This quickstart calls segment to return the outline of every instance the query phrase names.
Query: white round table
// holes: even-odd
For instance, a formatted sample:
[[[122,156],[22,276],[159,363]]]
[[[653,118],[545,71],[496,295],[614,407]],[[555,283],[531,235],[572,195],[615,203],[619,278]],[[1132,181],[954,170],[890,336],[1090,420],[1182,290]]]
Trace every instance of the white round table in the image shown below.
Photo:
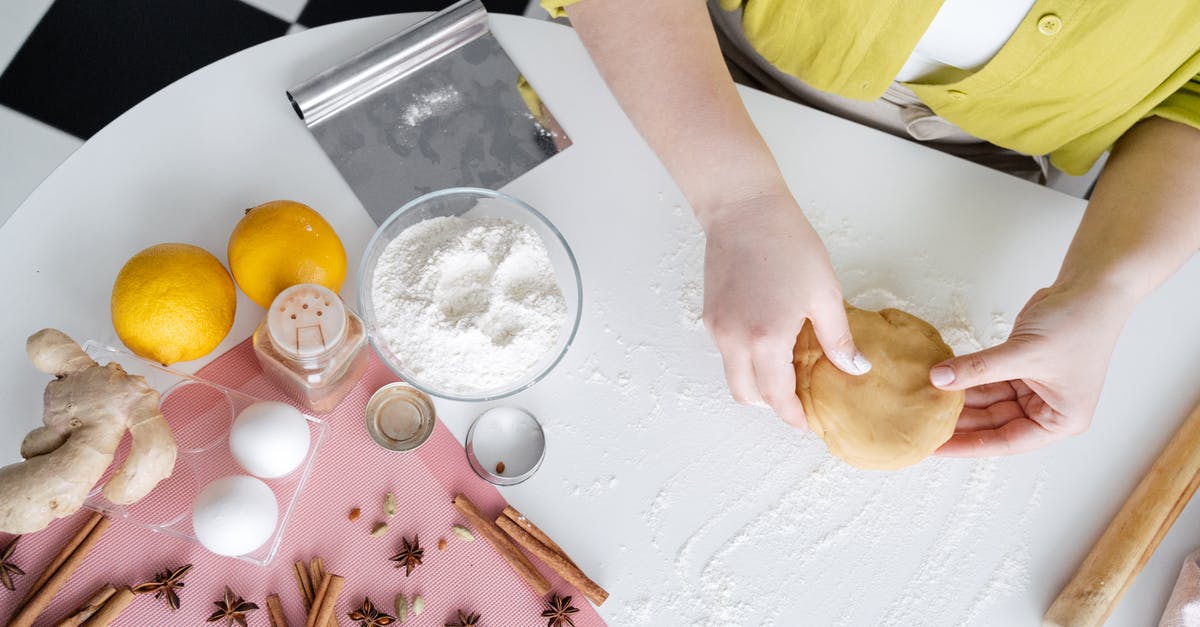
[[[512,400],[542,417],[548,432],[547,460],[533,480],[504,490],[506,497],[551,532],[581,566],[613,594],[600,611],[612,624],[1014,625],[1035,623],[1196,398],[1193,373],[1200,369],[1200,329],[1191,313],[1200,307],[1200,265],[1193,261],[1137,311],[1118,347],[1095,424],[1087,434],[1036,453],[997,461],[934,460],[897,473],[864,473],[832,460],[814,436],[793,432],[764,411],[738,407],[726,398],[718,356],[697,321],[703,241],[681,195],[615,104],[570,28],[518,18],[494,16],[495,33],[575,141],[573,146],[504,188],[543,211],[563,232],[580,260],[585,302],[581,331],[565,359],[547,379]],[[0,258],[7,303],[0,321],[0,463],[16,461],[19,437],[39,422],[43,377],[25,362],[22,342],[35,329],[55,325],[77,338],[116,342],[107,311],[112,280],[125,259],[143,247],[166,240],[196,243],[223,259],[227,236],[245,207],[281,197],[301,200],[320,210],[339,232],[355,265],[375,226],[288,104],[284,89],[418,19],[416,15],[395,15],[326,26],[263,44],[202,69],[147,99],[92,138],[39,187],[0,230]],[[804,207],[826,239],[848,296],[864,304],[906,303],[941,326],[960,345],[996,341],[1031,292],[1050,281],[1082,211],[1083,202],[749,89],[742,94]],[[1157,620],[1184,555],[1200,542],[1200,511],[1190,506],[1132,587],[1110,625],[1151,625]],[[235,326],[214,356],[247,338],[262,312],[240,293]],[[460,440],[479,407],[439,402],[439,414]],[[355,303],[353,279],[342,294]],[[192,372],[207,360],[175,366]]]

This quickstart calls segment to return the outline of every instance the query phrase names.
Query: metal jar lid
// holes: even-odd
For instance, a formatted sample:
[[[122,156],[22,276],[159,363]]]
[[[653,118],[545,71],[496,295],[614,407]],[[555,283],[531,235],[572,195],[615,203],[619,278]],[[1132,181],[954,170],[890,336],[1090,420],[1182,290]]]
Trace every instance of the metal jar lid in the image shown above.
[[[375,442],[385,449],[403,452],[415,450],[431,436],[436,419],[435,409],[429,396],[406,383],[396,382],[384,386],[374,393],[365,408],[364,419],[367,431]]]

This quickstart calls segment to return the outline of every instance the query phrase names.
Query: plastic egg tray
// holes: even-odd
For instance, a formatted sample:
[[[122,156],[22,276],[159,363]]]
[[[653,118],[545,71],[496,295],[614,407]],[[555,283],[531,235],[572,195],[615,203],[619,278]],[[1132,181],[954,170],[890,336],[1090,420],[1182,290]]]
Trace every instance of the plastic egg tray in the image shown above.
[[[103,496],[102,490],[110,474],[123,461],[129,450],[129,437],[124,438],[109,469],[84,502],[86,507],[149,530],[198,543],[191,522],[192,505],[200,491],[211,481],[230,475],[247,474],[236,462],[229,451],[228,436],[235,417],[250,404],[264,400],[142,359],[124,350],[89,341],[83,345],[84,350],[100,364],[116,362],[131,374],[143,376],[161,395],[161,410],[170,425],[179,449],[173,475],[159,483],[144,499],[129,505],[113,504]],[[269,565],[279,548],[289,521],[311,472],[314,461],[327,432],[327,424],[306,414],[311,436],[308,454],[299,467],[284,477],[263,480],[275,493],[279,514],[274,534],[256,550],[236,558],[259,565]]]

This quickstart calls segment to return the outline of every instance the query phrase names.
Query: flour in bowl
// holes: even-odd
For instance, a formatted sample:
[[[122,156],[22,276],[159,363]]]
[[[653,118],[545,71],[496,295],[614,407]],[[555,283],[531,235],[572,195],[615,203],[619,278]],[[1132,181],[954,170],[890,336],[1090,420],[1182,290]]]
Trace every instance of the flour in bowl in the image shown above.
[[[387,245],[375,268],[372,284],[372,300],[381,339],[420,383],[454,394],[469,394],[499,389],[529,377],[558,342],[566,321],[567,307],[543,241],[530,225],[504,219],[439,217],[413,224]]]

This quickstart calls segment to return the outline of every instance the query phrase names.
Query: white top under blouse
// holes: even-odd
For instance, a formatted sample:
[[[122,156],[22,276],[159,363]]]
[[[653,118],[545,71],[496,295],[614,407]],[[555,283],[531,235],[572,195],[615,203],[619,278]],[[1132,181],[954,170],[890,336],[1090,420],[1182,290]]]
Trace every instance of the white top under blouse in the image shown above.
[[[917,81],[939,70],[950,67],[974,72],[985,65],[1007,42],[1034,4],[1036,0],[945,0],[929,27],[917,44],[912,54],[895,79],[901,81]]]

